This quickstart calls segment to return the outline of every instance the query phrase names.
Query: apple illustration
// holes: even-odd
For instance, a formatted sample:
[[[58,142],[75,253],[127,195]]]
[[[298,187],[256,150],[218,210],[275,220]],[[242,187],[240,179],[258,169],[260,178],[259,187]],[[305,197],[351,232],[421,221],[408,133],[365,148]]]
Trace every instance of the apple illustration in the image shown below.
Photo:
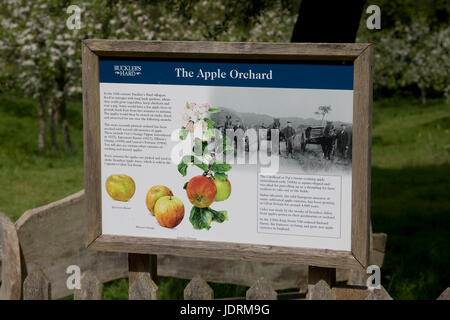
[[[215,199],[216,202],[223,201],[229,198],[229,197],[231,193],[231,184],[229,180],[227,179],[224,181],[214,177],[213,181],[216,187],[217,191]]]
[[[129,176],[124,174],[113,174],[108,177],[105,184],[106,190],[109,195],[113,200],[126,202],[131,199],[135,192],[135,183],[133,179]]]
[[[171,190],[167,187],[162,185],[159,185],[151,187],[146,196],[146,205],[148,209],[152,215],[155,215],[154,211],[154,207],[157,200],[164,196],[173,196],[173,194]]]
[[[191,178],[186,187],[186,190],[189,201],[196,207],[200,208],[204,208],[210,206],[214,201],[217,193],[217,189],[215,184],[212,180],[207,177],[202,175],[203,176],[198,176]]]
[[[178,198],[174,196],[163,196],[158,199],[155,204],[154,207],[155,216],[159,224],[163,227],[169,228],[173,228],[180,224],[183,219],[185,210],[183,202]]]

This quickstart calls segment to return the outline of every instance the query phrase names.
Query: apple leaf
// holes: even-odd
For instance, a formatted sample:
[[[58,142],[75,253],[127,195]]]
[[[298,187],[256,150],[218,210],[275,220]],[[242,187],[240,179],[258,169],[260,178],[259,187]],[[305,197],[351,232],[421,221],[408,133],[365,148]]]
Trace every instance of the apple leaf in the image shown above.
[[[182,162],[181,161],[178,165],[178,171],[179,171],[181,175],[186,176],[187,172],[187,169],[188,165],[186,163]]]
[[[224,173],[220,173],[218,172],[214,174],[214,178],[215,177],[220,180],[222,181],[226,181],[228,177],[228,175]]]
[[[208,129],[213,129],[214,127],[215,122],[211,119],[207,118],[204,118],[204,121],[207,122],[208,126]]]
[[[187,172],[187,169],[188,165],[192,163],[194,159],[193,160],[193,156],[187,155],[185,157],[184,155],[177,167],[178,171],[184,176],[186,176]]]
[[[213,162],[210,169],[214,172],[217,173],[224,173],[230,170],[231,170],[232,166],[229,164],[225,163]]]
[[[210,113],[216,113],[220,111],[219,109],[215,108],[211,108],[207,111]]]
[[[206,172],[207,170],[208,172],[208,165],[204,163],[195,163],[193,164],[202,170]]]
[[[186,190],[187,186],[189,182],[190,181],[188,181],[184,184],[183,189]]]
[[[217,211],[210,208],[208,208],[209,210],[212,214],[212,220],[216,222],[221,223],[227,220],[228,220],[228,218],[227,211],[225,210],[221,211]]]
[[[194,206],[191,210],[189,220],[195,229],[198,230],[204,229],[209,230],[211,226],[210,225],[212,221],[212,212],[206,208],[199,208]]]

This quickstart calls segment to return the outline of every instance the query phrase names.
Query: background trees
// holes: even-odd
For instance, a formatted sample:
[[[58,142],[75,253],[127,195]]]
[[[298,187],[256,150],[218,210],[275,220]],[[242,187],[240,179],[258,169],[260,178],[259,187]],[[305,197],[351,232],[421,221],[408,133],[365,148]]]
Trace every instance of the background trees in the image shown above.
[[[202,0],[175,0],[161,1],[139,0],[133,1],[109,0],[80,1],[82,29],[70,31],[65,24],[69,15],[65,10],[72,4],[68,1],[46,0],[4,0],[0,5],[0,91],[31,97],[37,102],[37,115],[39,126],[37,147],[43,153],[47,148],[46,143],[48,139],[52,150],[59,149],[57,132],[61,131],[65,148],[71,151],[72,145],[69,130],[70,118],[67,113],[67,102],[71,99],[79,99],[81,90],[81,40],[87,38],[142,39],[152,40],[276,41],[285,42],[296,39],[293,35],[294,25],[301,26],[297,21],[301,0],[252,0],[248,1],[226,0],[222,1]],[[381,7],[382,29],[378,31],[367,30],[365,26],[366,15],[363,9],[357,40],[375,43],[375,77],[374,86],[376,94],[389,95],[397,94],[418,96],[424,101],[429,96],[448,96],[450,88],[448,73],[449,68],[450,30],[448,23],[450,9],[446,0],[395,0],[380,0],[376,3]],[[330,8],[328,1],[316,0],[315,10],[323,5],[323,14],[316,17],[326,25],[322,20],[331,17],[325,12],[332,10],[336,15],[335,27],[339,26],[339,15]],[[363,1],[355,0],[359,11]],[[307,8],[308,0],[304,0],[302,8]]]

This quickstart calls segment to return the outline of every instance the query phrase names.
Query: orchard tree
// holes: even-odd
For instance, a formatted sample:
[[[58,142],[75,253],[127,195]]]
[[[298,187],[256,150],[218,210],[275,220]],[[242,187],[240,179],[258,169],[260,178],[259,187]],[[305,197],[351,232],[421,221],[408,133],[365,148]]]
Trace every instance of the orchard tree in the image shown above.
[[[327,114],[332,110],[331,106],[319,106],[318,109],[319,110],[315,112],[316,115],[321,116],[321,119],[322,125],[323,127],[324,120]]]

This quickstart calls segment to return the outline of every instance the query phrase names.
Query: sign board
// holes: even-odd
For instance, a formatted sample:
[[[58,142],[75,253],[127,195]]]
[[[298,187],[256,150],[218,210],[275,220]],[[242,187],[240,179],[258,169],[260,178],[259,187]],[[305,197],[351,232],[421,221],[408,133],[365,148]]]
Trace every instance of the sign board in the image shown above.
[[[99,250],[277,262],[346,268],[367,266],[369,257],[370,143],[372,91],[372,47],[367,44],[312,44],[124,41],[108,40],[84,40],[83,45],[83,90],[85,146],[85,186],[87,202],[88,230],[87,247]]]

